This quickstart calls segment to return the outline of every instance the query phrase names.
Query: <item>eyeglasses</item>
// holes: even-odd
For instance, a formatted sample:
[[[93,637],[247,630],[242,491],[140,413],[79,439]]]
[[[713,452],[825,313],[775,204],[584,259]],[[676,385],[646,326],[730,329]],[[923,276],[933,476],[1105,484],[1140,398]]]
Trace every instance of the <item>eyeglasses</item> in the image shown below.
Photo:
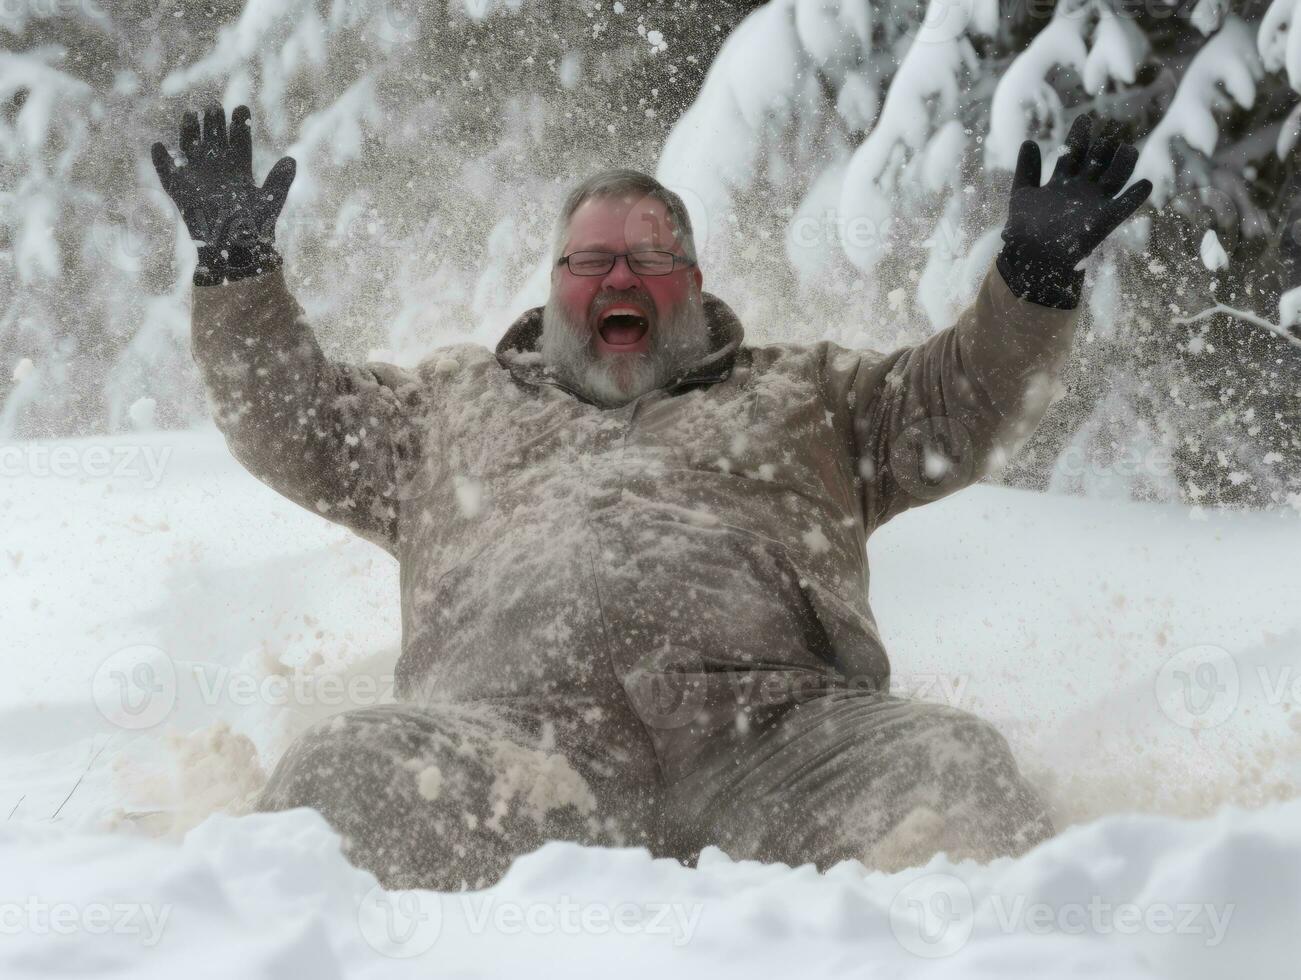
[[[630,268],[633,272],[643,275],[660,276],[670,274],[678,265],[687,266],[695,264],[693,260],[666,251],[644,250],[628,253],[613,253],[601,251],[577,251],[558,260],[558,265],[568,265],[570,272],[578,276],[595,276],[608,274],[619,257],[626,257]]]

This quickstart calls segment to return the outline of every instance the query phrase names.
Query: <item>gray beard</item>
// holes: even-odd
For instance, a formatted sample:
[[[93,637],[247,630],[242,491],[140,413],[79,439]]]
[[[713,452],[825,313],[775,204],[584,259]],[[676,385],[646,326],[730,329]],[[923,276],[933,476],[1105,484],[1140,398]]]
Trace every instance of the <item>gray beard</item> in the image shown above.
[[[552,296],[543,309],[540,351],[544,361],[555,373],[557,377],[591,401],[603,407],[618,407],[666,384],[710,352],[709,330],[701,296],[695,291],[667,318],[659,318],[650,327],[648,352],[600,353],[595,349],[595,335],[584,320],[575,322]]]

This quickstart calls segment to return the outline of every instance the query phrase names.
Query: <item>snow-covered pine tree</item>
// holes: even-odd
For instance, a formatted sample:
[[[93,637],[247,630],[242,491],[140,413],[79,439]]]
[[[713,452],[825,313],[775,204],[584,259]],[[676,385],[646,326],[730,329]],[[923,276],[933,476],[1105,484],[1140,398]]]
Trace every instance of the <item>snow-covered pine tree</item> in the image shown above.
[[[0,438],[73,435],[119,430],[142,418],[164,427],[206,421],[204,401],[189,355],[188,299],[194,252],[152,171],[148,148],[159,138],[176,150],[179,114],[215,99],[252,108],[257,176],[286,152],[298,158],[299,170],[277,233],[298,291],[327,350],[356,361],[373,352],[410,364],[436,345],[470,338],[493,342],[525,302],[541,302],[537,277],[557,203],[570,184],[599,167],[623,165],[652,170],[667,130],[693,97],[718,46],[754,3],[716,3],[481,0],[129,0],[119,3],[30,2],[0,7],[0,402]],[[153,412],[128,412],[140,399],[152,399]]]
[[[156,59],[166,23],[133,34],[118,30],[103,6],[70,4],[54,5],[5,5],[0,31],[9,35],[0,56],[0,313],[0,436],[82,433],[125,427],[131,401],[148,393],[138,376],[143,369],[163,380],[190,373],[184,343],[189,320],[181,294],[157,275],[158,255],[184,257],[174,221],[161,208],[145,179],[146,163],[130,134],[140,115],[137,76],[118,66]],[[162,399],[153,422],[173,426],[202,412],[202,402],[193,386]]]
[[[946,324],[971,295],[998,249],[1008,181],[1021,140],[1032,137],[1053,151],[1080,111],[1120,122],[1142,151],[1138,175],[1155,181],[1154,203],[1094,261],[1088,313],[1060,398],[1039,431],[1001,476],[1016,484],[1204,503],[1265,505],[1301,502],[1301,355],[1287,335],[1226,314],[1196,317],[1222,304],[1277,322],[1289,274],[1277,247],[1297,192],[1297,97],[1287,75],[1301,66],[1301,28],[1293,31],[1294,0],[1238,4],[1234,13],[1220,0],[1000,2],[996,0],[775,0],[741,24],[719,54],[697,100],[674,129],[661,157],[660,178],[693,191],[709,214],[711,267],[738,278],[759,264],[763,279],[785,284],[746,311],[771,335],[889,349]],[[784,255],[763,242],[785,242]]]
[[[1024,135],[1052,150],[1081,110],[1124,122],[1160,199],[1096,260],[1089,312],[1059,403],[1002,478],[1014,483],[1205,502],[1269,504],[1297,499],[1298,354],[1286,339],[1226,313],[1193,319],[1218,303],[1275,321],[1301,307],[1297,267],[1278,260],[1287,207],[1297,196],[1301,30],[1295,0],[1169,0],[774,0],[769,4],[572,0],[246,0],[128,0],[120,4],[6,4],[0,22],[0,354],[0,437],[79,434],[123,428],[136,418],[174,426],[206,417],[188,354],[187,294],[192,252],[148,165],[147,146],[160,137],[174,144],[178,114],[214,98],[253,106],[258,173],[287,151],[301,164],[279,231],[293,277],[327,348],[355,360],[373,351],[409,363],[435,345],[470,338],[490,343],[524,303],[541,302],[551,213],[568,183],[600,165],[653,168],[694,206],[711,287],[737,305],[756,339],[835,340],[880,348],[915,341],[957,312],[997,250],[1010,164]],[[128,411],[142,397],[155,411]]]

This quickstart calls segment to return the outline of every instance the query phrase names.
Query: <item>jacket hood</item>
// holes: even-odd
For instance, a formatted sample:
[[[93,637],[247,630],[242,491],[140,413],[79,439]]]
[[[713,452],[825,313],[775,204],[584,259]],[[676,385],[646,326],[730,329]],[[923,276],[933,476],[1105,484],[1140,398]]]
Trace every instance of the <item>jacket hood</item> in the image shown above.
[[[695,362],[665,385],[668,389],[697,384],[712,383],[726,379],[730,373],[737,354],[744,340],[744,331],[739,318],[726,302],[709,292],[702,292],[702,299],[710,336],[710,352]],[[544,307],[538,306],[528,310],[516,318],[497,345],[495,351],[498,362],[520,381],[531,384],[557,384],[551,368],[543,362],[540,347]]]

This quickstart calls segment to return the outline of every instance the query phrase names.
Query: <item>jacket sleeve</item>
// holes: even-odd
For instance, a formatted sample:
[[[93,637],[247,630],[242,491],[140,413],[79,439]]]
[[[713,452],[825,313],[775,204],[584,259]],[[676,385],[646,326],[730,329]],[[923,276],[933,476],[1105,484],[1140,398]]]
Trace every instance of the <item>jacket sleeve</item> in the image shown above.
[[[220,285],[195,287],[192,314],[192,352],[201,372],[212,413],[233,455],[255,476],[285,496],[395,553],[399,502],[399,473],[417,460],[416,427],[411,422],[421,396],[416,376],[392,365],[372,364],[360,367],[329,361],[322,351],[299,306],[287,288],[280,269],[266,274]]]
[[[941,498],[971,484],[1001,467],[1034,431],[1051,402],[1058,376],[1068,356],[1079,311],[1049,308],[1014,296],[995,266],[990,268],[972,304],[951,325],[919,344],[885,355],[872,351],[847,351],[840,347],[826,357],[827,392],[841,430],[848,439],[861,484],[864,526],[868,533],[905,509]]]

